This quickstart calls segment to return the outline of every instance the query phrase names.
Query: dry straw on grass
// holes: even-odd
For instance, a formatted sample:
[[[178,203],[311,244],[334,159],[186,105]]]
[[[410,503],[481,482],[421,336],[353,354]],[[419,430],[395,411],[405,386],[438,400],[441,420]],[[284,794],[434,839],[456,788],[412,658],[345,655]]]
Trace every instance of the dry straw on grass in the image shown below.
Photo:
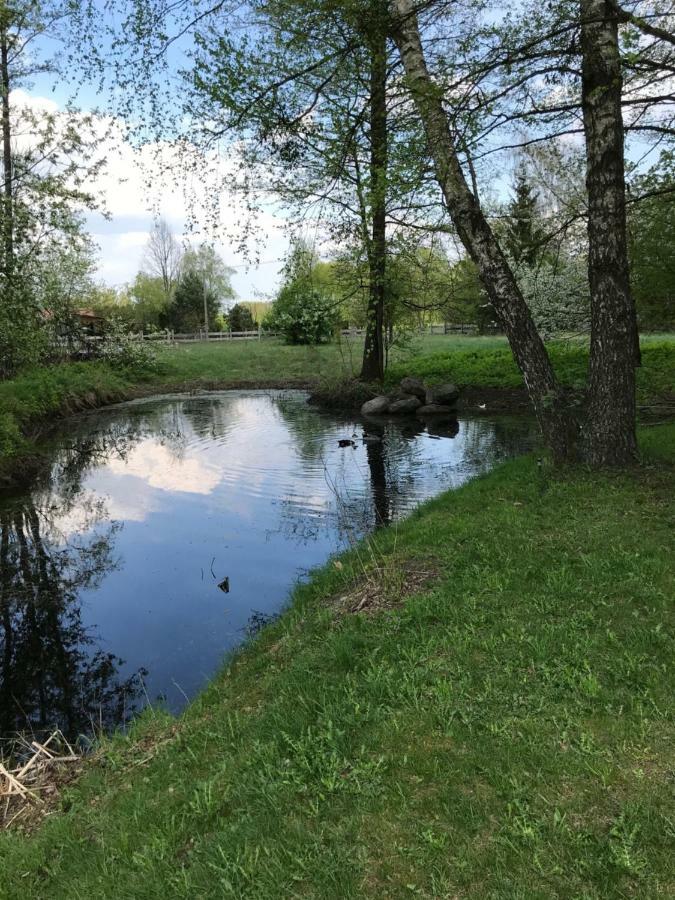
[[[22,760],[21,764],[9,769],[0,762],[0,829],[19,827],[29,830],[53,810],[62,787],[74,779],[82,769],[82,758],[73,749],[60,730],[55,730],[42,744],[36,740],[21,739],[14,755]]]
[[[417,568],[411,560],[402,565],[380,565],[364,572],[363,576],[351,584],[347,592],[331,599],[331,604],[339,614],[358,613],[375,613],[401,606],[409,596],[424,590],[438,578],[438,571],[434,568]]]

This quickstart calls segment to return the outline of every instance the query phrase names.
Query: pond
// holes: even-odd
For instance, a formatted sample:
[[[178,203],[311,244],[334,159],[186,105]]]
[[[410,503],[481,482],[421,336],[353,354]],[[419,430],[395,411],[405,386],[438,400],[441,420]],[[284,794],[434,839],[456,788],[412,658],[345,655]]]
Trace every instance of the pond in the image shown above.
[[[136,709],[155,701],[176,712],[215,675],[227,653],[287,603],[294,582],[375,527],[390,526],[423,501],[531,448],[537,437],[532,421],[522,418],[481,416],[425,423],[417,419],[370,421],[325,413],[308,404],[304,392],[232,391],[206,394],[164,396],[124,404],[66,421],[50,441],[50,466],[27,493],[0,499],[0,735],[58,725],[71,737],[123,724]]]

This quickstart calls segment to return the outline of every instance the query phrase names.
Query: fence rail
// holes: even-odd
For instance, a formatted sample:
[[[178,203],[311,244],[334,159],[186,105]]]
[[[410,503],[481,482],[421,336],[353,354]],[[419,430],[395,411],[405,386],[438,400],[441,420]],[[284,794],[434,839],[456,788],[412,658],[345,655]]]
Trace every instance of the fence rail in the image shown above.
[[[184,343],[254,340],[260,340],[281,336],[278,332],[267,331],[260,328],[256,330],[240,331],[207,332],[203,330],[187,333],[178,333],[168,330],[148,334],[136,333],[131,336],[135,339],[141,341],[148,341],[160,343]],[[459,334],[474,335],[478,334],[478,327],[474,324],[456,324],[446,323],[421,327],[418,333],[436,335]],[[342,329],[340,333],[342,337],[356,338],[364,336],[366,328],[353,327]]]

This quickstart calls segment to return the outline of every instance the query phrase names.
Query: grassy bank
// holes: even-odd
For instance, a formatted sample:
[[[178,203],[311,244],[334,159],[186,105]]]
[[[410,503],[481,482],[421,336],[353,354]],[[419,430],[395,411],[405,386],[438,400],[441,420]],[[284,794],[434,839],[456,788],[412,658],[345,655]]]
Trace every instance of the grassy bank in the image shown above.
[[[603,898],[672,896],[675,875],[672,786],[675,742],[672,665],[675,652],[673,592],[675,426],[644,429],[645,466],[629,474],[554,473],[531,458],[520,459],[427,505],[407,521],[327,566],[296,592],[290,611],[237,656],[179,720],[147,713],[130,738],[116,737],[82,782],[63,798],[63,809],[29,839],[15,833],[0,835],[0,895],[4,898],[342,898],[381,897]]]
[[[324,380],[330,391],[341,391],[339,380],[359,372],[362,348],[360,340],[315,347],[291,347],[274,340],[257,342],[219,342],[185,345],[161,352],[156,369],[152,372],[120,369],[101,362],[68,364],[31,370],[11,381],[0,382],[0,479],[14,468],[13,461],[33,452],[32,438],[48,423],[68,413],[153,390],[247,386],[312,386]],[[504,338],[425,336],[405,351],[395,352],[386,379],[390,386],[406,374],[416,374],[431,382],[450,380],[478,391],[489,389],[508,398],[508,391],[521,392],[523,384]],[[675,397],[675,341],[662,338],[643,341],[643,366],[638,372],[639,403],[646,406],[672,407]],[[551,351],[561,382],[571,387],[583,387],[588,356],[583,345],[552,345]]]
[[[503,390],[507,389],[524,389],[523,381],[508,346],[488,348],[459,348],[455,353],[431,352],[394,363],[387,372],[387,383],[394,384],[406,375],[416,375],[432,383],[451,381],[463,386]],[[637,371],[637,389],[638,403],[642,405],[675,403],[675,342],[666,339],[642,341],[642,365]],[[586,382],[588,355],[585,345],[567,343],[550,345],[549,350],[555,370],[560,381],[565,386],[581,390]]]

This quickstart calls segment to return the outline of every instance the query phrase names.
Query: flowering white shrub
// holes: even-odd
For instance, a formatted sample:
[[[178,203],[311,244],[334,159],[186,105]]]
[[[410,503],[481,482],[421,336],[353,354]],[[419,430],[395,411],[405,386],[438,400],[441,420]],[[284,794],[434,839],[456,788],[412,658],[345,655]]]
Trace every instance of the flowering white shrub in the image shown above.
[[[543,261],[532,267],[522,265],[518,267],[517,275],[519,284],[540,333],[546,339],[562,333],[580,333],[588,331],[590,323],[590,294],[585,259],[578,257],[573,258],[567,257],[552,262]]]
[[[329,340],[337,323],[337,311],[335,302],[319,292],[303,285],[290,283],[281,290],[265,323],[265,329],[282,333],[289,344],[316,344]]]
[[[107,325],[105,334],[99,346],[99,353],[101,358],[116,366],[121,366],[139,371],[156,371],[158,363],[156,349],[147,342],[133,337],[124,327],[118,319],[111,318]]]

